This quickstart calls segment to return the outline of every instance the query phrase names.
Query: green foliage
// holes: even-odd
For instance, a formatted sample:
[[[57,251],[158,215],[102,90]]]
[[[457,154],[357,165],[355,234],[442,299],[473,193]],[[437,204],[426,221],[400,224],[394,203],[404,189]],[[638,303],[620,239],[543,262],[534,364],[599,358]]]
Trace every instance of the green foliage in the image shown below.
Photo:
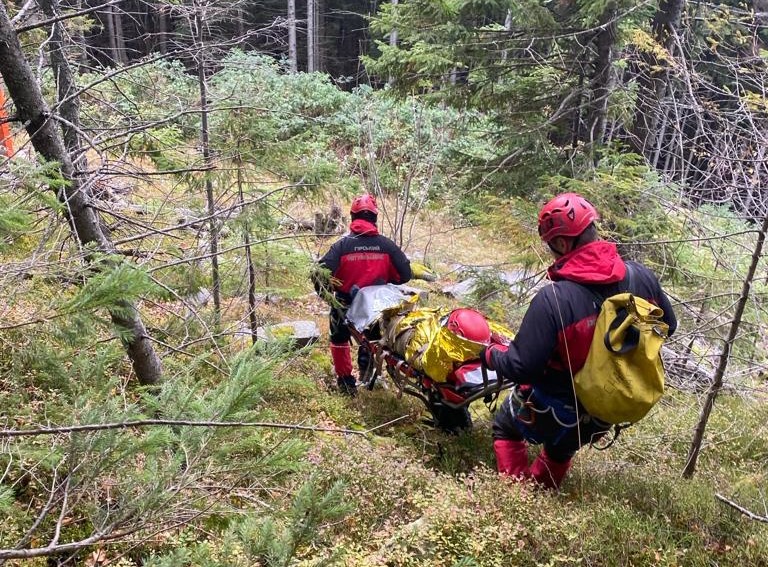
[[[340,520],[351,511],[350,504],[344,501],[344,485],[338,482],[329,486],[317,477],[310,477],[296,492],[290,507],[282,517],[253,517],[247,518],[234,527],[238,539],[248,557],[253,561],[268,567],[285,567],[292,564],[299,549],[317,537],[323,524]],[[327,564],[335,554],[331,553],[329,558],[316,564]]]
[[[14,490],[9,486],[4,485],[0,485],[0,514],[7,514],[11,512],[14,501]]]
[[[29,212],[19,207],[7,195],[0,195],[0,251],[4,251],[21,235],[30,228],[32,217]]]
[[[599,226],[604,235],[623,245],[624,252],[628,252],[631,259],[645,253],[650,260],[663,263],[672,255],[665,246],[647,248],[642,246],[636,247],[632,244],[656,240],[659,234],[670,234],[673,229],[672,221],[664,205],[664,199],[673,199],[669,189],[661,184],[657,177],[637,154],[625,153],[606,147],[596,166],[584,168],[584,172],[573,177],[553,176],[545,180],[545,192],[542,196],[542,202],[558,193],[567,191],[582,194],[595,205],[601,216]]]
[[[334,128],[334,115],[349,96],[333,86],[327,78],[320,74],[310,75],[306,74],[284,75],[278,65],[271,58],[234,51],[222,63],[222,69],[211,78],[211,95],[213,99],[227,100],[229,105],[236,104],[239,108],[233,112],[213,113],[211,123],[213,144],[223,148],[232,148],[238,156],[248,162],[267,163],[269,168],[295,182],[301,181],[313,186],[334,179],[338,173],[335,163],[327,158],[325,151]]]
[[[85,127],[96,127],[100,129],[111,127],[119,129],[126,120],[152,122],[161,120],[166,127],[178,126],[187,137],[193,137],[198,133],[195,127],[197,116],[188,112],[199,95],[196,90],[196,80],[185,71],[182,61],[175,59],[165,59],[141,65],[137,65],[116,74],[108,81],[103,81],[100,74],[84,74],[79,77],[79,83],[91,85],[82,101],[82,110],[81,119]],[[168,112],[175,113],[175,118],[168,120]]]
[[[117,310],[121,309],[119,303],[133,301],[143,294],[150,292],[156,289],[154,284],[145,272],[138,269],[132,264],[125,262],[113,263],[108,261],[101,264],[103,268],[87,279],[86,283],[77,292],[74,296],[63,304],[63,311],[72,313],[106,308]]]

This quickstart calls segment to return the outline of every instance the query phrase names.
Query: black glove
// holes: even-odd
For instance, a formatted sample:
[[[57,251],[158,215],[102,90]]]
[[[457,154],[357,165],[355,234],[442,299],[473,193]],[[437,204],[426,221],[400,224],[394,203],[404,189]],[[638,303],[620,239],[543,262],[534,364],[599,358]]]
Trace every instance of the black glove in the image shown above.
[[[497,370],[493,364],[492,355],[493,351],[502,352],[502,353],[507,351],[508,347],[501,344],[493,343],[488,346],[483,348],[480,352],[479,356],[481,361],[482,366],[488,370]]]
[[[495,370],[492,365],[492,361],[490,359],[491,352],[493,349],[493,345],[488,346],[483,348],[480,352],[479,355],[482,367],[488,370]]]

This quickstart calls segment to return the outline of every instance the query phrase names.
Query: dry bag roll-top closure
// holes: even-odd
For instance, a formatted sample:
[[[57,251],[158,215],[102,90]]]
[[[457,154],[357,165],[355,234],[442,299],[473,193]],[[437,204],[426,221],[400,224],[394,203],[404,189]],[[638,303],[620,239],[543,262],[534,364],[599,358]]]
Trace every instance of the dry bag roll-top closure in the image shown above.
[[[597,317],[594,335],[584,367],[574,377],[576,394],[583,407],[593,416],[608,423],[617,424],[633,423],[643,418],[663,395],[665,378],[660,349],[668,335],[669,326],[662,320],[664,314],[661,308],[629,292],[622,292],[604,299]],[[632,269],[628,263],[627,268],[631,281]]]

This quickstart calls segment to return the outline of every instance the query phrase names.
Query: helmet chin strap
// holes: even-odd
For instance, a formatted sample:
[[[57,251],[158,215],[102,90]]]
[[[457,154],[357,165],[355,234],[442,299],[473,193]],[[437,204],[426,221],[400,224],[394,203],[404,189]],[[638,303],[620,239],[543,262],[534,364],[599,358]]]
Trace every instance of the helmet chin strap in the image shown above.
[[[557,237],[546,243],[550,249],[558,258],[567,254],[573,250],[576,243],[576,239],[574,238]],[[563,243],[564,250],[559,249],[553,245],[554,240],[558,240]]]

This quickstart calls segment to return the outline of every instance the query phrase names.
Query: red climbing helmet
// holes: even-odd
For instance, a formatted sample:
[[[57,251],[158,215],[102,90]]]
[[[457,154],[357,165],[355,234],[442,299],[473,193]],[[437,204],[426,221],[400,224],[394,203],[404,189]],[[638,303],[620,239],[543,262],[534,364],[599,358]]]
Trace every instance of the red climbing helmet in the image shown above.
[[[350,212],[354,214],[364,211],[368,211],[378,216],[378,209],[375,197],[367,193],[359,196],[354,199],[351,205]]]
[[[549,242],[554,238],[561,236],[568,237],[574,237],[579,235],[596,220],[600,218],[594,206],[583,197],[575,193],[565,193],[555,197],[543,206],[539,213],[538,220],[538,232],[544,242]]]
[[[481,313],[472,309],[464,308],[453,309],[449,315],[446,323],[446,327],[455,334],[471,341],[479,343],[488,344],[491,337],[491,332],[487,321]]]

